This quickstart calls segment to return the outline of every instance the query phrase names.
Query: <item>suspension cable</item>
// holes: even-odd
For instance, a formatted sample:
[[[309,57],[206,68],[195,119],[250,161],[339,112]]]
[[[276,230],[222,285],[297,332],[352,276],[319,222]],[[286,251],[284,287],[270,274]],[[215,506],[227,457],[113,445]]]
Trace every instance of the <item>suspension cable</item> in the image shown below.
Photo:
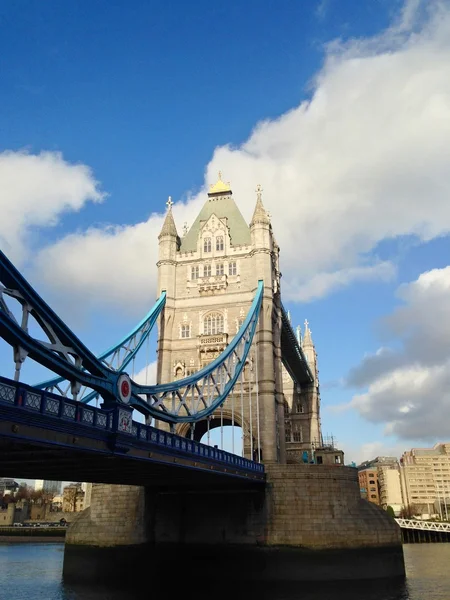
[[[244,373],[244,369],[243,368],[240,375],[241,385],[241,410],[242,428],[241,426],[242,432],[242,455],[244,458],[244,436],[245,432],[244,431],[244,411],[243,390]]]
[[[256,346],[256,402],[257,424],[257,435],[258,457],[258,462],[261,463],[261,453],[260,432],[260,421],[259,398],[259,367],[258,369],[259,361],[258,357],[259,355],[258,349]]]
[[[149,356],[149,336],[147,336],[146,345],[146,357],[145,384],[148,385],[148,376]]]
[[[223,403],[220,408],[221,429],[221,444],[220,449],[223,450]]]
[[[249,380],[249,406],[250,428],[250,460],[253,460],[253,431],[252,398],[252,373],[253,369],[251,367],[251,363],[249,363],[249,373],[250,371]]]
[[[234,433],[235,435],[234,426],[235,428],[234,421],[234,399],[235,387],[234,385],[231,391],[231,412],[232,432],[232,452],[234,455]],[[233,358],[236,370],[236,362],[234,357]]]

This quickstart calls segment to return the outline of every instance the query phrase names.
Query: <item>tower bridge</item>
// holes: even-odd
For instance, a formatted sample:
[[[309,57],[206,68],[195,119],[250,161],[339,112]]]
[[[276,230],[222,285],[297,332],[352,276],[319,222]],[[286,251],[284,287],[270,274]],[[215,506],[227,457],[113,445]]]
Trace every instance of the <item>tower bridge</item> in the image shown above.
[[[281,300],[279,249],[258,185],[253,218],[248,226],[234,201],[230,185],[219,176],[194,223],[179,236],[169,199],[165,219],[159,237],[158,300],[146,317],[121,341],[97,357],[71,331],[0,251],[0,336],[13,347],[14,378],[0,377],[0,446],[3,475],[93,481],[92,503],[70,526],[66,539],[64,570],[66,577],[94,579],[139,572],[150,558],[163,573],[176,556],[183,556],[179,567],[187,573],[197,564],[217,560],[233,577],[281,579],[369,578],[402,575],[404,570],[399,527],[384,512],[360,498],[356,469],[334,464],[317,464],[316,456],[322,443],[317,355],[308,322],[303,331],[294,331]],[[156,384],[146,385],[134,381],[134,362],[156,324],[158,328]],[[228,425],[242,427],[242,440],[228,451],[200,443],[206,431]],[[56,376],[33,386],[21,381],[22,362],[31,358],[51,370]],[[133,410],[145,416],[145,424],[133,420]],[[91,403],[100,400],[100,409]]]

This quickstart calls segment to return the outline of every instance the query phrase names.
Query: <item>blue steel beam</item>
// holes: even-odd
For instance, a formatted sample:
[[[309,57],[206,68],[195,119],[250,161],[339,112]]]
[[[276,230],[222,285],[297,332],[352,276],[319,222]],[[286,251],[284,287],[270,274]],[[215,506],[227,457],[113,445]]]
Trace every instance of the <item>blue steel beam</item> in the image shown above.
[[[164,290],[160,297],[152,308],[148,313],[132,331],[125,336],[117,343],[101,354],[97,358],[104,363],[122,349],[141,333],[141,336],[135,346],[129,353],[125,355],[124,359],[116,370],[120,373],[124,371],[126,367],[135,357],[150,334],[159,316],[165,305],[166,297],[166,293]],[[47,380],[35,385],[36,388],[50,390],[59,386],[62,382],[66,381],[64,377],[60,377]],[[94,391],[85,396],[81,397],[79,401],[86,404],[98,397],[98,393]]]
[[[109,403],[122,402],[148,416],[171,423],[194,422],[209,416],[224,402],[243,370],[255,333],[262,302],[263,282],[259,281],[255,297],[248,315],[237,334],[221,355],[209,365],[192,376],[175,382],[153,386],[143,386],[132,381],[126,373],[117,372],[107,367],[85,347],[75,335],[38,295],[0,250],[0,313],[0,335],[16,349],[23,351],[35,360],[71,382],[75,390],[84,385],[99,393]],[[35,339],[28,334],[28,314],[33,316],[49,339],[47,343]],[[5,295],[17,300],[22,305],[22,324],[18,323],[5,302]]]
[[[133,382],[131,392],[130,405],[146,416],[172,423],[195,422],[203,419],[210,415],[223,403],[241,375],[255,334],[262,302],[264,286],[263,281],[259,281],[255,297],[246,318],[239,331],[221,355],[204,368],[190,376],[174,382],[150,386],[139,385]],[[171,410],[167,409],[166,402],[171,406]],[[201,403],[205,407],[199,410]],[[144,401],[141,396],[146,396]]]
[[[29,312],[48,335],[51,342],[58,342],[72,350],[80,358],[83,368],[93,375],[101,377],[108,377],[108,370],[86,347],[44,301],[7,258],[0,249],[0,282],[7,288],[4,293],[8,294],[8,290],[13,290],[15,299],[23,306],[27,304],[30,308]],[[0,309],[0,334],[8,341],[14,338],[14,329],[8,321],[12,321],[11,315]],[[48,367],[57,372],[58,364],[56,360],[53,367]],[[43,355],[44,359],[52,365],[52,361],[47,361],[48,357]],[[36,349],[29,349],[36,355]]]

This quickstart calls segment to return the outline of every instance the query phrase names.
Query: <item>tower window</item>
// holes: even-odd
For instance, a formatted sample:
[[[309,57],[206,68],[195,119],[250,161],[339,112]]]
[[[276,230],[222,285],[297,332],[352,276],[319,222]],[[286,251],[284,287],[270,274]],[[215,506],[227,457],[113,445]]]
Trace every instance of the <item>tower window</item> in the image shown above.
[[[191,279],[194,280],[199,278],[199,266],[195,266],[191,267]]]
[[[223,316],[219,313],[211,313],[204,318],[204,334],[208,335],[212,335],[220,333],[223,333],[224,329],[224,320]]]
[[[224,265],[223,263],[219,263],[217,264],[216,265],[216,274],[217,276],[224,275]]]
[[[237,266],[236,262],[230,262],[228,266],[229,275],[236,275],[237,271]]]
[[[224,249],[224,240],[223,236],[217,236],[216,239],[216,251],[223,251]]]
[[[291,433],[292,433],[291,429],[291,425],[290,421],[286,420],[285,423],[285,441],[287,442],[291,442]]]
[[[294,442],[303,442],[303,429],[301,425],[297,424],[295,424],[293,434],[293,438]]]
[[[207,253],[211,252],[212,245],[211,244],[211,239],[210,237],[206,237],[205,239],[204,237],[204,252]]]
[[[181,338],[190,338],[190,325],[181,325]]]
[[[203,271],[204,277],[210,277],[211,275],[211,265],[204,265],[204,267]]]
[[[304,413],[304,409],[303,404],[299,403],[298,403],[296,405],[296,412],[299,413]]]

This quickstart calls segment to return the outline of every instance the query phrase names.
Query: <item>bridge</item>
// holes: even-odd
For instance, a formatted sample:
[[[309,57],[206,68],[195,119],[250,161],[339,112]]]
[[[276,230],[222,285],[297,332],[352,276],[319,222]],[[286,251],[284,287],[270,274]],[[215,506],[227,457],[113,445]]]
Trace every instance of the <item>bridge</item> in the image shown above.
[[[405,543],[440,542],[450,542],[450,523],[445,522],[425,521],[414,519],[407,519],[399,518],[395,520],[402,531],[402,538]]]
[[[66,537],[65,576],[79,578],[117,575],[117,561],[134,572],[151,544],[154,559],[163,570],[180,551],[186,569],[207,557],[233,562],[248,559],[247,577],[266,575],[271,578],[287,568],[298,578],[355,576],[344,562],[345,550],[358,549],[358,557],[368,557],[357,573],[372,577],[404,572],[398,528],[384,515],[374,514],[372,506],[360,500],[356,469],[338,465],[322,446],[317,355],[308,323],[294,331],[281,299],[279,249],[258,185],[253,218],[248,226],[234,201],[230,186],[219,177],[195,222],[180,238],[175,224],[170,197],[159,239],[158,298],[152,309],[132,331],[99,356],[91,352],[0,251],[0,335],[13,349],[13,373],[0,377],[0,446],[3,475],[62,480],[94,481],[91,505],[70,526]],[[156,384],[136,381],[135,361],[148,346],[151,330],[158,325]],[[201,442],[211,429],[240,426],[241,444],[232,443],[231,452]],[[31,358],[55,375],[39,383],[21,381],[22,364]],[[319,550],[336,549],[331,565],[329,554],[318,561]],[[302,567],[295,552],[285,556],[281,548],[302,551]]]

